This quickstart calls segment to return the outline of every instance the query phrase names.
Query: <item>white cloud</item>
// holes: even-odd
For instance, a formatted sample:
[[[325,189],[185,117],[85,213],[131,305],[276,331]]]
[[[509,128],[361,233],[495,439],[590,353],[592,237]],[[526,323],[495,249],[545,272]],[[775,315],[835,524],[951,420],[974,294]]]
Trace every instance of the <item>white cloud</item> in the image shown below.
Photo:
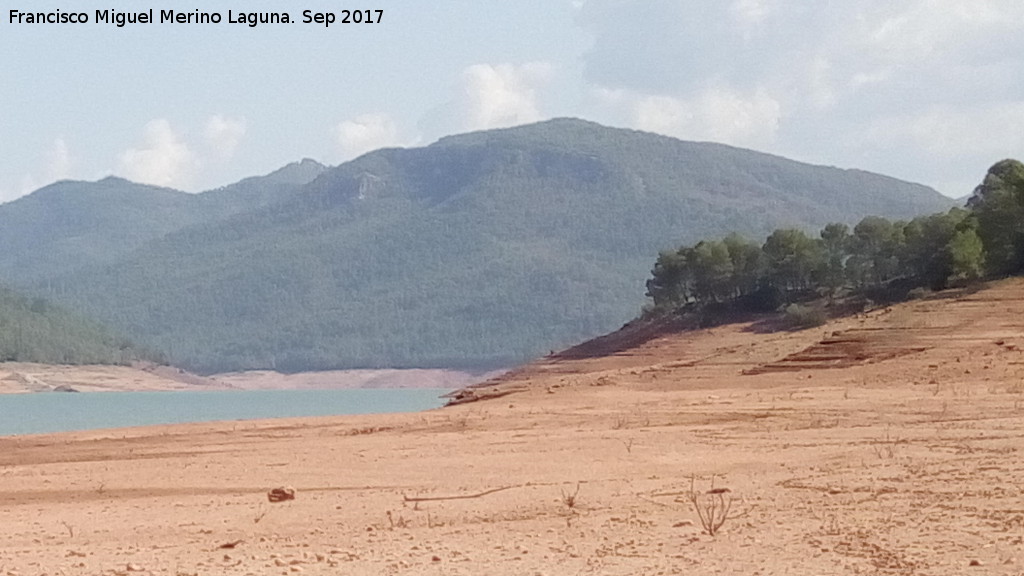
[[[956,106],[942,104],[923,109],[873,118],[861,125],[851,125],[848,130],[838,135],[838,144],[851,157],[858,159],[857,166],[912,180],[924,180],[919,174],[927,174],[926,183],[951,196],[958,197],[968,194],[981,180],[989,166],[1004,158],[1024,158],[1024,102],[1016,101],[978,103],[973,106]]]
[[[15,190],[6,190],[0,191],[0,202],[9,201],[25,195],[56,181],[70,178],[74,162],[66,139],[62,136],[55,139],[45,153],[42,160],[42,166],[40,170],[23,174]]]
[[[244,118],[231,118],[218,114],[210,117],[205,126],[204,135],[207,145],[211,149],[215,156],[222,160],[231,159],[246,133],[246,122]]]
[[[1000,0],[973,0],[969,3],[958,0],[919,0],[912,2],[890,4],[877,2],[869,3],[872,8],[865,17],[869,31],[867,39],[876,49],[876,55],[883,59],[904,63],[911,63],[955,53],[962,53],[965,48],[976,50],[983,47],[994,34],[1017,33],[1024,14],[1021,2]]]
[[[764,22],[774,9],[774,3],[769,0],[735,0],[729,7],[730,14],[736,23],[747,32],[748,36],[750,30],[759,26]]]
[[[351,159],[368,152],[382,148],[403,145],[395,122],[389,115],[382,113],[362,114],[353,119],[343,121],[337,127],[336,132],[338,148],[343,160]]]
[[[976,167],[1024,152],[1024,34],[1020,34],[1024,4],[1018,0],[939,0],[811,2],[800,0],[645,0],[642,5],[620,0],[582,0],[577,21],[593,38],[593,44],[582,56],[583,79],[593,93],[603,95],[592,109],[603,120],[689,139],[709,139],[758,148],[804,160],[857,167],[927,182],[954,182],[964,174],[973,180]]]
[[[618,0],[588,0],[581,9],[580,24],[594,36],[594,44],[583,57],[585,79],[599,87],[688,98],[716,86],[747,93],[763,86],[778,96],[785,92],[796,108],[808,100],[840,106],[866,100],[878,111],[893,106],[912,106],[967,94],[982,100],[1024,94],[1024,36],[1018,32],[1024,19],[1024,4],[1016,0],[911,0],[895,3],[882,0],[851,0],[847,2],[809,3],[799,0],[691,0],[649,0],[640,8]],[[977,82],[970,84],[961,82],[966,75]],[[999,94],[984,93],[986,88],[999,90]]]
[[[419,119],[417,126],[421,140],[432,141],[440,137],[459,132],[509,127],[539,121],[550,117],[543,111],[542,98],[544,92],[554,80],[563,81],[567,78],[556,78],[555,66],[545,62],[532,62],[523,64],[500,63],[496,64],[474,64],[463,69],[450,100],[431,109]]]
[[[119,171],[125,178],[138,182],[162,186],[184,188],[189,184],[198,166],[197,158],[166,119],[155,119],[146,124],[142,147],[128,149],[119,155]]]
[[[832,74],[833,68],[831,63],[824,55],[820,55],[808,62],[807,77],[807,98],[810,104],[816,110],[825,110],[835,105],[837,100],[836,88],[833,84]]]
[[[47,180],[53,181],[69,178],[70,172],[73,164],[68,145],[63,137],[59,137],[53,143],[47,154]]]
[[[605,90],[599,91],[599,96],[609,108],[618,109],[617,115],[624,118],[627,124],[634,128],[689,140],[709,140],[739,146],[759,148],[768,147],[775,139],[781,116],[781,104],[762,89],[749,94],[743,94],[726,89],[714,88],[705,91],[689,99],[660,95],[651,96],[624,91]]]
[[[876,119],[868,126],[861,141],[862,146],[874,146],[879,143],[922,151],[940,160],[952,160],[963,158],[991,157],[994,161],[1010,155],[1021,156],[1024,151],[1024,102],[1004,102],[970,109],[957,109],[946,106],[941,106],[909,115]]]
[[[553,72],[551,65],[544,63],[532,63],[517,65],[507,64],[483,64],[474,65],[465,69],[463,75],[465,96],[468,114],[464,128],[472,130],[506,127],[541,120],[543,116],[539,108],[537,92],[550,78]]]
[[[40,188],[44,185],[31,174],[24,174],[20,181],[18,191],[12,197],[7,199],[12,199],[26,195]]]

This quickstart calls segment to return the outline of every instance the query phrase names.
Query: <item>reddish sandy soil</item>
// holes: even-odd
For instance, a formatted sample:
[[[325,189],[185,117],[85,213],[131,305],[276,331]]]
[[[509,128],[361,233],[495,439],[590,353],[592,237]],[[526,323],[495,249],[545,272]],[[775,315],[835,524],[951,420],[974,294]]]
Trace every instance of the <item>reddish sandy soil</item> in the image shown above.
[[[191,425],[0,439],[0,575],[73,574],[381,574],[442,575],[881,574],[885,575],[1024,574],[1024,282],[1014,280],[976,292],[911,302],[801,332],[762,334],[755,323],[653,338],[605,357],[552,357],[503,377],[495,389],[509,395],[419,414]],[[705,533],[688,497],[692,481],[701,503],[711,488],[728,488],[729,516],[714,537]],[[294,501],[269,504],[266,491],[287,484],[298,491]]]

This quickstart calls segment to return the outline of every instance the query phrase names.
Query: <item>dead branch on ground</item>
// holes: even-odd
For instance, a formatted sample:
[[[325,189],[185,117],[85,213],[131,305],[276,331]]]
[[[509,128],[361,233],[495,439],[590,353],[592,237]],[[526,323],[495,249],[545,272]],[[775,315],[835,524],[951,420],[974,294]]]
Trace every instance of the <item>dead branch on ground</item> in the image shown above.
[[[501,487],[474,494],[449,496],[419,497],[413,497],[403,494],[403,498],[405,502],[418,502],[437,501],[452,500],[471,499],[478,498],[503,491],[524,486],[523,483],[518,485],[514,485]]]

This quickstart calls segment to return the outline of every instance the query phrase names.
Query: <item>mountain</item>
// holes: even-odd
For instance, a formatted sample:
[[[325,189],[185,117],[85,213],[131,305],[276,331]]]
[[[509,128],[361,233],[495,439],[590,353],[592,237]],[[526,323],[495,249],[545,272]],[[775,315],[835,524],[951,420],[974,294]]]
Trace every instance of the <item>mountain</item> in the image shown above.
[[[0,278],[19,284],[71,271],[80,266],[94,266],[113,262],[149,240],[159,237],[179,227],[182,221],[194,221],[191,195],[179,191],[136,184],[119,178],[109,177],[94,183],[64,181],[53,184],[12,202],[0,206],[0,244],[5,248],[0,254]]]
[[[267,175],[247,178],[227,186],[202,193],[196,196],[208,211],[212,209],[211,220],[250,210],[256,207],[272,205],[286,198],[300,187],[313,181],[329,168],[311,159],[306,159],[289,164]]]
[[[954,203],[927,187],[861,171],[816,166],[718,144],[691,142],[562,118],[533,125],[447,137],[425,148],[380,150],[324,172],[309,183],[265,203],[169,231],[106,263],[34,277],[36,290],[79,308],[161,350],[186,368],[206,372],[261,368],[289,371],[335,368],[477,368],[512,364],[614,329],[635,315],[643,301],[643,283],[659,250],[736,230],[758,240],[780,225],[816,230],[830,221],[854,222],[871,213],[899,219],[947,209]],[[198,196],[233,196],[231,189]]]
[[[54,364],[126,364],[136,360],[155,360],[156,356],[138,348],[128,340],[117,336],[99,324],[39,298],[28,298],[0,285],[0,362],[28,362]]]
[[[191,194],[176,190],[139,184],[111,176],[96,182],[61,181],[45,187],[29,195],[0,206],[0,273],[0,279],[23,286],[36,281],[115,262],[150,241],[182,228],[220,220],[235,214],[278,201],[318,176],[327,168],[311,160],[303,160],[261,177],[248,178],[236,184],[201,194]]]

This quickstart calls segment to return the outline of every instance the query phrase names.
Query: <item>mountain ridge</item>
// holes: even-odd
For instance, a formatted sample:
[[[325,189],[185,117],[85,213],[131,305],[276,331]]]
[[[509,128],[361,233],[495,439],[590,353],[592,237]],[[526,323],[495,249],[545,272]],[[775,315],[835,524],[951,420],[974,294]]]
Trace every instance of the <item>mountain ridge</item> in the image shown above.
[[[311,160],[292,163],[266,175],[247,178],[231,185],[195,194],[171,188],[137,183],[117,176],[108,176],[93,182],[62,180],[39,189],[28,195],[0,205],[0,244],[8,248],[0,254],[0,279],[24,288],[32,282],[69,273],[78,268],[110,264],[146,243],[185,227],[210,222],[277,201],[312,178],[302,174],[321,173],[326,167]]]
[[[900,218],[947,209],[953,202],[927,187],[865,172],[815,166],[719,144],[697,143],[569,119],[561,119],[525,126],[446,137],[426,147],[382,149],[318,173],[305,184],[218,219],[196,222],[144,242],[110,263],[53,274],[32,284],[39,292],[80,308],[168,355],[183,366],[203,372],[255,369],[300,370],[362,368],[482,368],[507,366],[609,331],[636,315],[643,300],[643,281],[659,250],[736,230],[755,239],[778,227],[817,228],[831,221],[853,222],[870,213]]]

